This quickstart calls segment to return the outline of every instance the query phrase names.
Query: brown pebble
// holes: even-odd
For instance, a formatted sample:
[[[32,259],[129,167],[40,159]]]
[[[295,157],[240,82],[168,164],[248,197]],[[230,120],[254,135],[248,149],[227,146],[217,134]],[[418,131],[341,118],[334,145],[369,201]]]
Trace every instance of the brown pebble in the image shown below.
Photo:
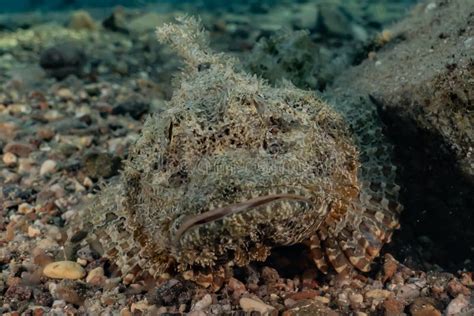
[[[460,294],[462,294],[466,296],[469,296],[471,291],[459,281],[457,279],[453,279],[448,283],[447,288],[448,293],[453,297],[455,297],[459,295]]]
[[[392,298],[388,298],[383,302],[384,316],[394,316],[401,315],[404,309],[404,304],[400,301],[396,299]]]
[[[51,140],[54,136],[55,134],[53,130],[52,129],[44,128],[40,128],[39,130],[38,128],[37,134],[40,139],[47,141]]]
[[[106,278],[104,274],[104,270],[102,267],[99,267],[95,268],[90,271],[89,272],[86,278],[86,282],[93,285],[100,286],[104,285],[105,283]]]
[[[313,299],[318,296],[320,295],[319,291],[308,289],[309,290],[304,290],[300,292],[294,293],[289,294],[287,297],[293,300],[297,301],[307,299]]]
[[[74,304],[77,305],[81,305],[84,300],[82,296],[81,296],[76,288],[77,284],[72,281],[68,281],[59,285],[58,286],[56,290],[57,296],[61,299],[68,303]]]
[[[3,152],[6,153],[8,152],[20,157],[28,157],[30,153],[34,151],[34,149],[32,145],[24,143],[16,142],[10,142],[3,148]]]
[[[232,296],[233,296],[234,299],[239,299],[243,293],[244,294],[247,291],[246,286],[240,281],[232,277],[231,277],[228,282],[228,286],[233,292]]]
[[[383,282],[385,282],[391,279],[396,272],[398,268],[398,263],[390,254],[386,254],[384,258],[383,271]]]
[[[32,295],[32,290],[30,287],[18,285],[11,285],[7,290],[4,295],[4,298],[7,300],[28,301],[31,297]]]
[[[415,316],[441,316],[441,312],[437,309],[438,305],[439,305],[434,298],[426,297],[418,297],[420,298],[416,298],[410,306],[410,313]]]

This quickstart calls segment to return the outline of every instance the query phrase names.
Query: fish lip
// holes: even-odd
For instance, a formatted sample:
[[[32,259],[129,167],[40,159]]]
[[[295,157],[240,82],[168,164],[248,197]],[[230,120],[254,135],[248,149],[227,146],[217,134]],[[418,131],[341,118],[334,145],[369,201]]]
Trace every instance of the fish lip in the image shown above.
[[[182,236],[189,230],[194,227],[215,221],[231,215],[242,212],[279,200],[285,200],[302,201],[313,205],[313,201],[309,198],[305,196],[296,194],[271,194],[256,197],[240,202],[231,204],[213,209],[196,215],[188,216],[185,219],[178,228],[173,240],[173,244],[177,246]]]

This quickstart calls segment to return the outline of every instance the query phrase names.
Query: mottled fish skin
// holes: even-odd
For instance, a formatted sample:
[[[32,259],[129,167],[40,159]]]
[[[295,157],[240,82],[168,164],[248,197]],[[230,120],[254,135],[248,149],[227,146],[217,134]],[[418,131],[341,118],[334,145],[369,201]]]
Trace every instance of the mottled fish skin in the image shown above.
[[[117,265],[123,273],[147,272],[154,277],[172,268],[181,271],[194,267],[215,268],[224,263],[233,263],[241,266],[253,261],[264,261],[273,247],[303,243],[309,245],[315,264],[325,273],[331,265],[339,274],[354,268],[368,272],[371,263],[398,224],[397,218],[400,208],[397,202],[398,187],[394,186],[393,171],[373,158],[370,149],[353,134],[358,124],[347,122],[348,116],[337,111],[310,92],[300,90],[288,83],[275,89],[256,77],[234,69],[235,60],[209,50],[207,37],[199,22],[191,18],[180,18],[177,24],[163,25],[157,32],[160,41],[171,46],[184,60],[186,66],[169,105],[170,110],[148,117],[141,136],[131,150],[119,183],[106,187],[88,208],[80,228],[89,231],[87,242]]]

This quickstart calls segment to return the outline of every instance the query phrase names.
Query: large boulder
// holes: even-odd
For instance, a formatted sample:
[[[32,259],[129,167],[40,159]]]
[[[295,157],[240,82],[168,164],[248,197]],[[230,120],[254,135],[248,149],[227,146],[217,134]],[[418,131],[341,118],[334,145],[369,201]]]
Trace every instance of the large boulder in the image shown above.
[[[473,269],[472,248],[474,241],[472,229],[474,202],[474,30],[474,1],[468,0],[448,1],[447,0],[423,1],[414,9],[410,16],[383,33],[378,44],[380,49],[369,53],[369,57],[359,65],[348,70],[338,77],[325,95],[335,103],[346,108],[349,116],[354,111],[364,111],[369,107],[377,107],[386,128],[386,132],[395,145],[395,157],[399,167],[399,182],[402,188],[401,198],[406,210],[402,216],[402,231],[393,237],[395,250],[399,256],[423,265],[435,263],[453,271],[464,268]]]
[[[474,2],[469,0],[449,1],[438,0],[434,2],[425,2],[417,7],[409,17],[383,34],[391,39],[389,43],[358,66],[343,74],[334,85],[331,94],[337,91],[347,91],[354,99],[361,95],[369,95],[372,99],[391,120],[401,132],[413,128],[426,131],[433,135],[434,148],[439,148],[456,157],[457,166],[467,177],[474,178],[474,103],[474,59]]]

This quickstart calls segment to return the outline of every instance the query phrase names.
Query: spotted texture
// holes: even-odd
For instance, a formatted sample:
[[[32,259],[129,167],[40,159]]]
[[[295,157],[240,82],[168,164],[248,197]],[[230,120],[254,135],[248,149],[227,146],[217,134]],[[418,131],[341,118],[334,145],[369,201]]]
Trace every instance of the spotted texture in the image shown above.
[[[224,263],[243,265],[256,260],[265,260],[274,246],[308,243],[316,265],[325,273],[330,265],[340,274],[354,266],[364,272],[398,224],[395,218],[400,209],[396,201],[398,187],[393,184],[393,170],[384,153],[376,151],[380,144],[372,143],[380,130],[346,115],[347,111],[336,111],[311,93],[300,90],[290,85],[274,88],[257,78],[234,70],[234,61],[226,56],[212,52],[208,47],[206,34],[195,19],[181,18],[178,24],[166,25],[157,30],[160,41],[169,44],[186,62],[168,111],[148,118],[140,138],[132,149],[119,183],[107,186],[87,211],[82,228],[89,232],[87,240],[93,247],[120,267],[123,273],[149,272],[154,277],[169,269],[186,270],[193,267],[215,268]],[[362,146],[364,134],[374,146]],[[358,127],[362,130],[360,138],[353,135]],[[349,125],[345,119],[354,120]]]

